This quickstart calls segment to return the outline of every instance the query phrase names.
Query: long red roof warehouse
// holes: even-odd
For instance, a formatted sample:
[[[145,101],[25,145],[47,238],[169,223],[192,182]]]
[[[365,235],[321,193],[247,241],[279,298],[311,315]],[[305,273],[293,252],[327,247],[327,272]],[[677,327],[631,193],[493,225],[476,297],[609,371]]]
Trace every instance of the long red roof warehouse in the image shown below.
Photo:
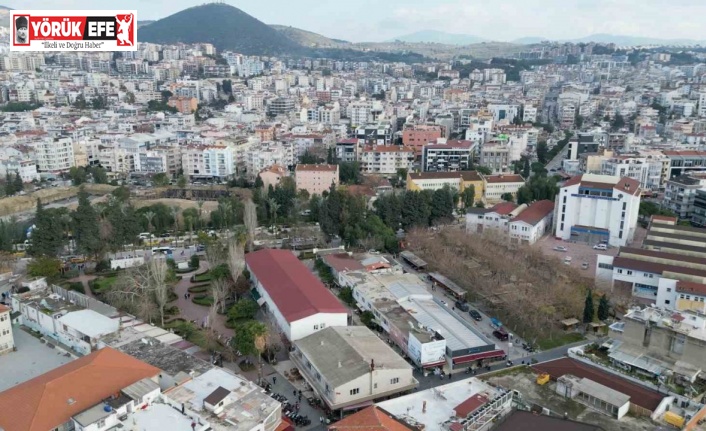
[[[347,314],[347,310],[330,291],[321,282],[294,254],[287,250],[265,249],[246,254],[245,259],[249,269],[267,292],[284,318],[290,323],[318,313],[343,313]]]
[[[532,368],[540,372],[548,373],[554,381],[565,374],[570,374],[580,378],[586,378],[624,394],[630,396],[630,402],[636,405],[652,411],[658,407],[664,396],[655,391],[649,389],[612,374],[602,371],[597,368],[580,362],[570,358],[563,358],[555,360],[536,364]]]

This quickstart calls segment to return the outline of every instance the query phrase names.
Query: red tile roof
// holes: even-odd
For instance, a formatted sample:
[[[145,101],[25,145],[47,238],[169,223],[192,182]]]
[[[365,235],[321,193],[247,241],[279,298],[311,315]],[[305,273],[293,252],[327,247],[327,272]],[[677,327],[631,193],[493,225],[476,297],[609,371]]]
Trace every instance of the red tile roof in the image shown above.
[[[651,221],[655,221],[655,220],[659,221],[663,221],[672,222],[676,224],[679,218],[675,217],[659,215],[652,215],[651,217]]]
[[[46,431],[56,428],[65,423],[73,416],[93,406],[130,385],[146,378],[153,378],[160,373],[160,369],[111,348],[106,347],[11,388],[0,394],[0,427],[6,431]]]
[[[287,250],[266,249],[246,254],[245,259],[249,270],[262,285],[286,320],[290,323],[318,313],[347,313],[346,309],[309,269],[292,253]]]
[[[354,259],[346,253],[337,253],[335,254],[324,255],[323,259],[328,265],[338,272],[347,271],[364,270],[365,268],[361,263]]]
[[[0,304],[0,313],[8,312],[11,311],[11,308],[4,305],[5,304]]]
[[[678,281],[676,287],[677,292],[694,294],[701,296],[706,296],[706,284],[684,281]]]
[[[524,222],[533,226],[540,222],[543,219],[554,211],[554,202],[549,200],[541,200],[531,204],[517,216],[510,221],[513,222]]]
[[[614,374],[603,371],[597,368],[580,362],[570,358],[563,358],[534,365],[532,368],[540,372],[545,372],[549,374],[553,380],[566,374],[570,374],[580,378],[586,378],[624,394],[630,396],[630,402],[651,411],[655,410],[662,400],[663,396],[657,392],[624,379]]]
[[[501,202],[492,207],[489,212],[494,212],[500,215],[506,215],[510,213],[516,209],[519,206],[511,202]]]
[[[499,175],[495,175],[485,176],[486,182],[491,183],[516,183],[525,181],[521,175],[513,174],[501,174]]]
[[[374,405],[357,412],[329,426],[329,431],[409,431],[414,429],[394,418],[390,413],[379,407]]]
[[[475,394],[454,408],[455,413],[457,418],[465,418],[472,413],[482,406],[486,404],[489,400],[487,397],[480,394]]]

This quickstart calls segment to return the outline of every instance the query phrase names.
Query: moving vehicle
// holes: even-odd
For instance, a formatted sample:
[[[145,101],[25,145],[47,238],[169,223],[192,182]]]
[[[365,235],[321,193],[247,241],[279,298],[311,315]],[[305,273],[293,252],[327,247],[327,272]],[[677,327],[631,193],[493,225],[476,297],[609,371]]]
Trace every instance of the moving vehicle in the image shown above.
[[[160,255],[158,254],[166,255],[170,259],[173,255],[173,251],[171,247],[166,246],[164,247],[156,247],[152,248],[152,255]]]
[[[469,311],[469,307],[468,303],[464,302],[459,300],[455,302],[455,307],[462,311],[466,312]]]
[[[497,338],[502,341],[507,341],[509,337],[509,334],[502,328],[498,328],[497,330],[493,331],[493,335]]]
[[[477,321],[482,321],[482,315],[476,310],[471,309],[470,311],[469,309],[469,314],[471,317],[472,318]]]
[[[569,250],[565,247],[563,246],[556,246],[552,249],[555,251],[563,252],[567,252]]]
[[[593,246],[593,249],[596,250],[607,250],[607,245],[603,243],[601,243]]]

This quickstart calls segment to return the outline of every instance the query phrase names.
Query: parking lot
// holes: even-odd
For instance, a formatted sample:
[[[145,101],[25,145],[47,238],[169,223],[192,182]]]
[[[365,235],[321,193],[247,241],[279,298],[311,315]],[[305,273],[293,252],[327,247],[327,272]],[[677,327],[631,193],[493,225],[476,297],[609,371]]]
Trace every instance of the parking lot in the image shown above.
[[[563,263],[565,257],[571,257],[570,266],[582,271],[586,277],[595,277],[597,255],[609,255],[613,256],[617,255],[619,248],[609,246],[607,250],[597,250],[593,249],[594,244],[585,244],[560,240],[550,235],[544,237],[534,245],[540,247],[545,254],[549,256],[554,256]],[[568,251],[556,251],[554,247],[565,247]],[[581,265],[587,262],[588,268],[584,270]]]

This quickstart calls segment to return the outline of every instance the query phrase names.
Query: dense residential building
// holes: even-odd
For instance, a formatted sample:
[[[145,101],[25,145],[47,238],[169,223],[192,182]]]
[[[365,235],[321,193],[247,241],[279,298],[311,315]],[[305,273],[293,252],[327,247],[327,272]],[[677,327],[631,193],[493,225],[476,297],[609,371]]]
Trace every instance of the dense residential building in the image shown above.
[[[282,165],[274,164],[269,167],[261,171],[258,175],[262,181],[265,190],[269,190],[269,186],[275,187],[279,184],[282,178],[288,176],[289,172]]]
[[[177,109],[177,111],[183,114],[190,114],[194,112],[198,107],[198,99],[194,97],[171,97],[168,101],[168,105]]]
[[[679,151],[672,150],[663,152],[669,159],[669,165],[667,179],[693,172],[699,172],[706,171],[706,151]]]
[[[0,303],[0,355],[13,351],[15,347],[10,313],[12,309]]]
[[[472,166],[473,158],[476,146],[471,141],[456,141],[450,140],[445,143],[433,144],[428,144],[423,147],[422,154],[422,170],[426,172],[463,171],[467,171]]]
[[[215,178],[223,180],[231,178],[235,175],[235,155],[233,149],[227,146],[211,145],[213,146],[191,146],[183,149],[182,156],[182,167],[184,174],[191,178]]]
[[[392,396],[414,389],[419,383],[413,376],[413,367],[366,326],[327,327],[327,328],[295,341],[290,356],[306,381],[324,401],[329,409],[336,410]]]
[[[431,125],[413,125],[405,128],[402,133],[402,141],[404,146],[407,147],[412,148],[417,155],[421,155],[423,147],[428,144],[436,142],[438,139],[443,137],[443,132],[441,126]]]
[[[37,170],[41,173],[58,173],[67,171],[75,165],[72,140],[69,138],[48,138],[38,142],[36,146]]]
[[[413,165],[415,158],[413,149],[402,146],[395,146],[388,145],[384,146],[368,146],[362,149],[360,160],[360,164],[362,172],[372,174],[397,174],[398,170],[403,169],[409,170]]]
[[[694,209],[691,220],[692,224],[699,227],[706,227],[706,190],[697,190],[695,195],[694,202]]]
[[[511,156],[511,151],[510,147],[500,142],[492,141],[493,142],[488,142],[482,145],[480,152],[479,163],[483,166],[490,168],[495,173],[500,173],[508,171],[511,161],[510,154]]]
[[[296,190],[306,190],[311,195],[322,195],[324,191],[329,191],[333,184],[334,188],[339,185],[339,165],[317,165],[297,164],[295,171]]]
[[[606,243],[612,246],[623,246],[633,239],[637,223],[641,191],[639,182],[634,179],[592,174],[584,174],[573,177],[562,186],[556,199],[555,236],[562,239],[584,242],[589,244]]]
[[[246,254],[245,261],[253,283],[262,303],[266,304],[267,311],[273,315],[275,321],[288,340],[295,341],[331,326],[348,326],[348,311],[305,265],[290,251],[286,250],[265,249]]]
[[[695,209],[696,194],[699,190],[706,191],[706,172],[700,172],[681,175],[666,181],[663,202],[663,206],[667,209],[675,213],[680,219],[688,221],[691,220]]]

